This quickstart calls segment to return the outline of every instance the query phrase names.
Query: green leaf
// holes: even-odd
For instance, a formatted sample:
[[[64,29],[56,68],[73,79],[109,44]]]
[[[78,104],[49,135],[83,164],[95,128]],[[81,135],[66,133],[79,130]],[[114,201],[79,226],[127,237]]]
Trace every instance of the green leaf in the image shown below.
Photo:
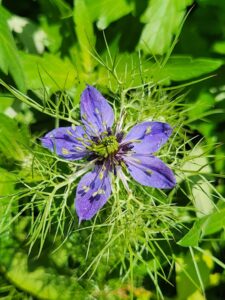
[[[12,95],[8,95],[6,94],[0,93],[0,113],[3,113],[7,108],[11,106],[15,99]]]
[[[133,2],[124,0],[100,0],[96,1],[90,0],[86,0],[86,3],[91,17],[93,21],[97,21],[97,27],[101,30],[103,30],[107,28],[111,23],[128,14],[133,10]]]
[[[151,53],[155,55],[159,54],[160,55],[164,54],[170,48],[174,33],[176,34],[186,13],[186,7],[192,3],[192,0],[151,0],[147,9],[140,19],[145,25],[140,38],[138,47],[143,50],[147,53]]]
[[[198,253],[194,253],[194,256],[191,256],[189,252],[185,255],[180,254],[176,259],[176,287],[177,295],[176,299],[183,300],[205,300],[206,298],[202,296],[202,293],[200,293],[202,286],[207,287],[209,284],[209,278],[210,274],[209,261],[207,261],[206,255],[202,255]],[[199,277],[201,278],[201,282],[199,281]]]
[[[193,226],[185,236],[180,240],[179,240],[177,244],[184,247],[194,246],[198,246],[198,244],[200,240],[202,229],[202,225],[204,224],[204,220],[203,218],[201,219],[196,221]]]
[[[11,229],[9,225],[13,217],[12,213],[16,214],[17,210],[17,201],[12,201],[13,197],[12,196],[15,192],[15,185],[17,181],[17,179],[16,175],[2,168],[0,168],[0,251],[1,255],[0,256],[2,256],[2,248],[7,246],[8,245],[10,241]],[[0,270],[1,268],[1,263],[0,265]]]
[[[216,233],[225,228],[225,209],[222,210],[217,212],[215,212],[207,217],[204,223],[204,225],[202,229],[203,230],[203,234],[204,236]]]
[[[25,161],[27,154],[26,147],[29,143],[29,138],[28,133],[25,127],[24,127],[20,129],[18,126],[16,121],[2,114],[0,114],[0,125],[1,123],[0,132],[0,152],[7,158],[11,160]]]
[[[54,269],[50,268],[44,268],[43,266],[28,260],[25,254],[17,251],[11,260],[10,264],[5,266],[5,277],[17,287],[23,291],[25,291],[39,299],[44,299],[53,300],[62,299],[62,293],[63,295],[63,299],[67,300],[74,299],[88,299],[88,292],[83,288],[79,284],[76,277],[61,275],[57,274]],[[1,256],[0,261],[0,265],[5,264],[5,262]]]
[[[142,65],[144,74],[146,69],[149,75],[150,64],[140,60],[137,53],[120,53],[115,57],[114,66],[110,65],[110,63],[106,63],[107,67],[113,71],[109,72],[105,66],[100,66],[98,70],[98,84],[104,88],[105,86],[109,86],[112,91],[116,92],[118,88],[118,79],[122,83],[125,88],[133,86],[137,86],[142,84],[142,77],[140,71],[140,64]],[[103,57],[103,61],[108,61],[106,53]],[[116,79],[115,77],[116,74]]]
[[[220,67],[224,64],[224,61],[219,59],[200,58],[194,59],[190,57],[186,56],[172,56],[168,61],[168,62],[164,68],[162,69],[161,74],[157,75],[161,77],[162,80],[162,77],[167,78],[173,81],[180,81],[187,80],[201,76],[209,73],[214,71]]]
[[[100,66],[98,73],[98,84],[105,86],[110,86],[114,92],[118,87],[118,80],[122,83],[124,87],[138,86],[146,82],[154,81],[163,85],[168,85],[172,81],[180,81],[192,79],[204,75],[213,71],[220,67],[223,63],[223,61],[218,59],[210,59],[206,58],[192,59],[191,57],[183,56],[172,56],[163,68],[152,60],[147,60],[139,57],[137,53],[121,53],[113,57],[114,63],[112,67],[104,54],[103,56],[103,60],[109,68],[113,72],[109,72],[105,66]],[[117,80],[114,78],[116,74]]]
[[[51,0],[49,1],[53,4],[51,5],[56,5],[58,8],[62,16],[63,17],[65,18],[72,15],[72,11],[70,7],[66,2],[67,1],[61,0]]]
[[[192,122],[201,118],[204,117],[205,113],[206,113],[210,110],[213,110],[214,108],[215,102],[215,98],[208,92],[202,91],[198,96],[197,100],[194,102],[192,108],[191,106],[188,112],[189,118],[191,121]]]
[[[185,170],[193,171],[193,173],[197,175],[191,177],[191,182],[189,194],[190,199],[191,198],[196,209],[196,213],[198,217],[203,217],[209,214],[213,211],[212,188],[211,184],[206,180],[208,179],[203,180],[202,178],[198,176],[198,172],[200,171],[207,175],[211,173],[212,171],[208,158],[204,152],[204,148],[199,146],[192,149],[190,156],[190,160],[185,163],[182,168]]]
[[[213,51],[220,54],[225,55],[225,42],[223,41],[219,41],[221,42],[216,42],[213,46]]]
[[[178,243],[181,246],[187,247],[190,246],[198,246],[198,244],[202,237],[216,233],[220,231],[225,228],[225,209],[220,210],[222,211],[217,211],[212,213],[209,215],[197,220],[189,231]]]
[[[25,91],[25,84],[24,75],[17,49],[12,35],[9,29],[7,22],[9,16],[6,10],[1,6],[0,7],[0,67],[7,76],[9,72],[10,73],[14,80],[17,86],[21,91]]]
[[[89,11],[89,9],[86,4],[85,1],[81,0],[74,0],[74,15],[75,29],[81,52],[82,61],[84,70],[88,73],[92,71],[94,64],[93,58],[91,54],[92,53],[95,46],[95,42],[96,38],[95,38],[93,26],[91,17]]]
[[[49,91],[50,94],[56,91],[65,89],[67,90],[71,88],[75,84],[77,74],[75,69],[71,62],[67,59],[63,60],[55,55],[45,53],[42,57],[37,55],[33,55],[24,53],[21,53],[21,59],[22,63],[25,73],[25,77],[27,89],[33,90],[42,89],[44,88]]]
[[[7,212],[7,206],[11,198],[11,194],[13,194],[14,190],[14,186],[16,181],[16,177],[13,173],[9,173],[9,172],[2,168],[0,168],[0,199],[1,203],[0,208],[0,231],[2,226],[9,218],[9,212]]]

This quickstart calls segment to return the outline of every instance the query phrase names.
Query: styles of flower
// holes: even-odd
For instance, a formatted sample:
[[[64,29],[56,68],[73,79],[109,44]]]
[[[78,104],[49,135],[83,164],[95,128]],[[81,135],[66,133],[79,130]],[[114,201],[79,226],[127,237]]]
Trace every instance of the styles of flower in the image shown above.
[[[43,146],[56,154],[60,157],[66,160],[79,160],[84,159],[93,160],[94,168],[82,177],[77,187],[75,202],[75,207],[80,221],[90,219],[104,206],[111,194],[111,175],[114,174],[120,178],[127,189],[128,187],[124,173],[124,169],[127,169],[133,179],[143,185],[163,189],[170,189],[174,187],[176,183],[175,177],[171,169],[167,166],[158,158],[153,155],[168,139],[172,133],[172,129],[169,124],[161,122],[147,121],[136,125],[126,134],[121,130],[122,120],[114,127],[114,113],[107,101],[97,89],[88,85],[81,95],[81,101],[80,106],[82,125],[78,126],[64,127],[57,128],[46,134],[41,140]]]

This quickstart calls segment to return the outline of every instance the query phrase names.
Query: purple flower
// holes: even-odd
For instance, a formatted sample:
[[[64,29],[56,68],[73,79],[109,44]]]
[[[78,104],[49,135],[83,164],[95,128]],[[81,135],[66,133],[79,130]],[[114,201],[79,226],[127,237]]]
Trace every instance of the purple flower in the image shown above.
[[[94,166],[93,170],[84,175],[77,187],[75,203],[76,210],[80,221],[91,219],[103,206],[107,201],[111,193],[111,182],[110,177],[112,173],[120,177],[126,188],[129,189],[123,171],[126,168],[134,179],[142,185],[163,189],[172,189],[176,183],[173,172],[158,158],[153,155],[168,139],[172,132],[171,128],[167,123],[157,122],[144,122],[136,125],[125,135],[121,128],[122,121],[115,127],[113,127],[114,119],[114,114],[112,108],[98,90],[89,85],[83,92],[81,96],[81,117],[83,125],[74,127],[63,127],[52,130],[41,139],[42,145],[66,160],[79,160],[85,158],[93,160]]]

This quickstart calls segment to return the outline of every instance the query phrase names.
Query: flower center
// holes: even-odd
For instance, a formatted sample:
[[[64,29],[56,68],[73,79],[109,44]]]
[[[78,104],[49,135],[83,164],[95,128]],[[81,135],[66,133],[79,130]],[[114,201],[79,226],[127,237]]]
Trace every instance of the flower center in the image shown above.
[[[99,156],[107,158],[105,157],[107,157],[111,154],[116,152],[118,150],[119,146],[118,142],[115,136],[106,136],[108,137],[104,137],[101,141],[96,144],[92,145],[92,151]]]

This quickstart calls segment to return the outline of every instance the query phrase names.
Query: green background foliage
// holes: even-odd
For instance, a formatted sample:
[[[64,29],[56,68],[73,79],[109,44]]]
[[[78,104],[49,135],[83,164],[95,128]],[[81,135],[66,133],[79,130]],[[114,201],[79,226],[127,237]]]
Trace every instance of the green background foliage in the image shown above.
[[[0,5],[0,299],[113,299],[134,299],[141,300],[156,299],[183,300],[224,299],[225,266],[224,261],[225,196],[224,179],[225,159],[224,132],[225,86],[225,2],[220,0],[97,0],[47,0],[25,1],[1,0]],[[121,183],[114,179],[113,194],[106,205],[92,221],[83,222],[79,227],[74,208],[74,195],[79,178],[86,172],[86,163],[64,161],[41,147],[39,138],[55,127],[79,123],[79,96],[87,84],[95,85],[114,107],[119,120],[121,110],[126,111],[125,129],[129,129],[133,125],[144,120],[155,120],[167,122],[175,129],[169,142],[157,153],[176,173],[177,187],[170,191],[163,191],[139,185],[133,181],[128,182],[133,193],[129,197]]]

